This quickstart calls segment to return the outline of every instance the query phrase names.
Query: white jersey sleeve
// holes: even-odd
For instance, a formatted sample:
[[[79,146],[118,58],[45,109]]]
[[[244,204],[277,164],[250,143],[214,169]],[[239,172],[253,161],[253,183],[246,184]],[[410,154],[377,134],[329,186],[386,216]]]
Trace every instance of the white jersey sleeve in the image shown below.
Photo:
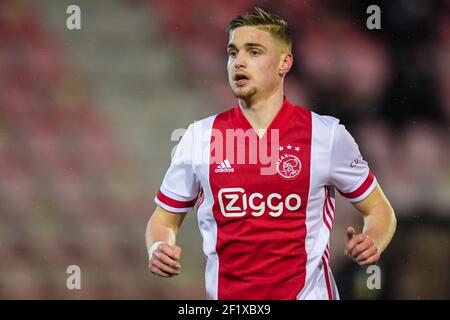
[[[159,191],[155,199],[155,203],[162,208],[168,211],[176,213],[183,213],[191,211],[194,207],[200,190],[200,184],[194,171],[193,162],[193,125],[191,124],[183,136],[175,151],[169,168],[166,173]]]
[[[330,182],[338,189],[340,193],[352,202],[357,202],[366,198],[375,187],[377,183],[376,179],[370,170],[367,162],[363,159],[358,146],[351,134],[347,131],[344,125],[337,123],[334,132],[332,143],[330,166]]]

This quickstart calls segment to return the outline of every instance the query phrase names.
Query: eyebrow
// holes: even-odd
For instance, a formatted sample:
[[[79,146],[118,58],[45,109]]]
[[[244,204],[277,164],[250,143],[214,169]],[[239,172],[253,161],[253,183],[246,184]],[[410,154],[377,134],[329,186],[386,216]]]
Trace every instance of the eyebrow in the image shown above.
[[[249,48],[258,47],[263,49],[267,49],[262,45],[257,43],[246,43],[245,42],[244,47]],[[230,49],[237,49],[236,45],[232,43],[231,43],[229,44],[228,44],[227,48]]]

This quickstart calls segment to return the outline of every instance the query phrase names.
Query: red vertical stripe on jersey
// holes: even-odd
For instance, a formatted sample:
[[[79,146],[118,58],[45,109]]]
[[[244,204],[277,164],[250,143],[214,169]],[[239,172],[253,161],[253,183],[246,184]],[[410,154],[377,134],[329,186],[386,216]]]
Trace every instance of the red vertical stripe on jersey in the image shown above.
[[[329,185],[328,187],[328,195],[327,199],[331,210],[334,214],[335,209],[330,195],[330,191],[331,187]]]
[[[332,212],[330,210],[328,205],[329,201],[328,203],[328,197],[327,195],[325,202],[325,210],[330,220],[329,221],[331,225],[333,221],[333,219]]]
[[[331,227],[333,225],[334,217],[334,206],[333,206],[330,194],[330,186],[327,186],[326,203],[326,209],[328,214],[330,218],[330,223]]]
[[[323,207],[323,220],[328,229],[331,231],[331,227],[329,222],[328,221],[326,216],[328,213],[327,204],[328,190],[325,186],[324,188],[325,190],[325,195]]]
[[[328,245],[327,246],[325,252],[325,256],[329,262],[330,259]]]
[[[326,258],[324,257],[322,257],[322,261],[323,263],[325,280],[327,289],[328,297],[329,300],[333,300],[332,292],[331,287],[331,285],[329,277],[329,272]]]
[[[306,208],[308,200],[310,181],[311,135],[311,112],[305,108],[293,106],[285,100],[282,107],[268,128],[263,138],[256,137],[257,142],[266,139],[269,145],[272,141],[271,129],[279,130],[280,146],[289,146],[279,157],[289,154],[297,156],[301,163],[300,173],[293,179],[284,178],[278,173],[264,176],[260,174],[260,169],[265,166],[260,162],[253,164],[242,164],[224,155],[219,161],[229,160],[234,172],[215,172],[219,163],[210,163],[209,178],[211,189],[214,198],[213,214],[217,224],[217,233],[216,250],[219,262],[218,275],[218,299],[295,299],[304,285],[306,274]],[[216,117],[212,128],[222,131],[224,138],[226,129],[240,129],[254,131],[238,105],[237,107]],[[293,194],[300,196],[301,204],[297,210],[287,210],[284,199]],[[247,152],[256,147],[249,145],[250,139],[240,143],[240,148],[244,145]],[[269,209],[270,205],[276,208],[281,206],[282,210],[280,216],[272,216],[268,212],[277,213],[278,209]],[[211,157],[217,160],[216,154],[211,147]],[[296,204],[292,197],[288,207]],[[265,207],[265,210],[255,210],[255,205],[259,208]],[[237,151],[237,142],[233,149]],[[250,200],[254,206],[250,207]]]
[[[200,207],[204,200],[204,194],[203,189],[200,194],[199,199],[197,203],[197,208],[201,208]]]

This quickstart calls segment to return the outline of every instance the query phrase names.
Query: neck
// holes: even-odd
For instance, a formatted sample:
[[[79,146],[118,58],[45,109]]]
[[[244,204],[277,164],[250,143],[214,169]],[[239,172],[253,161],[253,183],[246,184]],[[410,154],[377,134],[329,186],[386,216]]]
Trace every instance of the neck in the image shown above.
[[[281,108],[283,103],[283,89],[281,85],[279,89],[264,98],[247,100],[239,99],[239,104],[242,111],[254,129],[258,131],[265,131],[275,117],[278,112]]]

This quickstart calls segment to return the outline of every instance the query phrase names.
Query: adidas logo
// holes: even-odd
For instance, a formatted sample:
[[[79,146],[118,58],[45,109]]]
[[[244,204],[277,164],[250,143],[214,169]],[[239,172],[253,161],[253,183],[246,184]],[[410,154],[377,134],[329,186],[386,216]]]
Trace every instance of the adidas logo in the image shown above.
[[[225,173],[234,172],[234,167],[233,169],[231,165],[228,160],[229,159],[225,159],[220,165],[219,164],[215,170],[216,173]]]

